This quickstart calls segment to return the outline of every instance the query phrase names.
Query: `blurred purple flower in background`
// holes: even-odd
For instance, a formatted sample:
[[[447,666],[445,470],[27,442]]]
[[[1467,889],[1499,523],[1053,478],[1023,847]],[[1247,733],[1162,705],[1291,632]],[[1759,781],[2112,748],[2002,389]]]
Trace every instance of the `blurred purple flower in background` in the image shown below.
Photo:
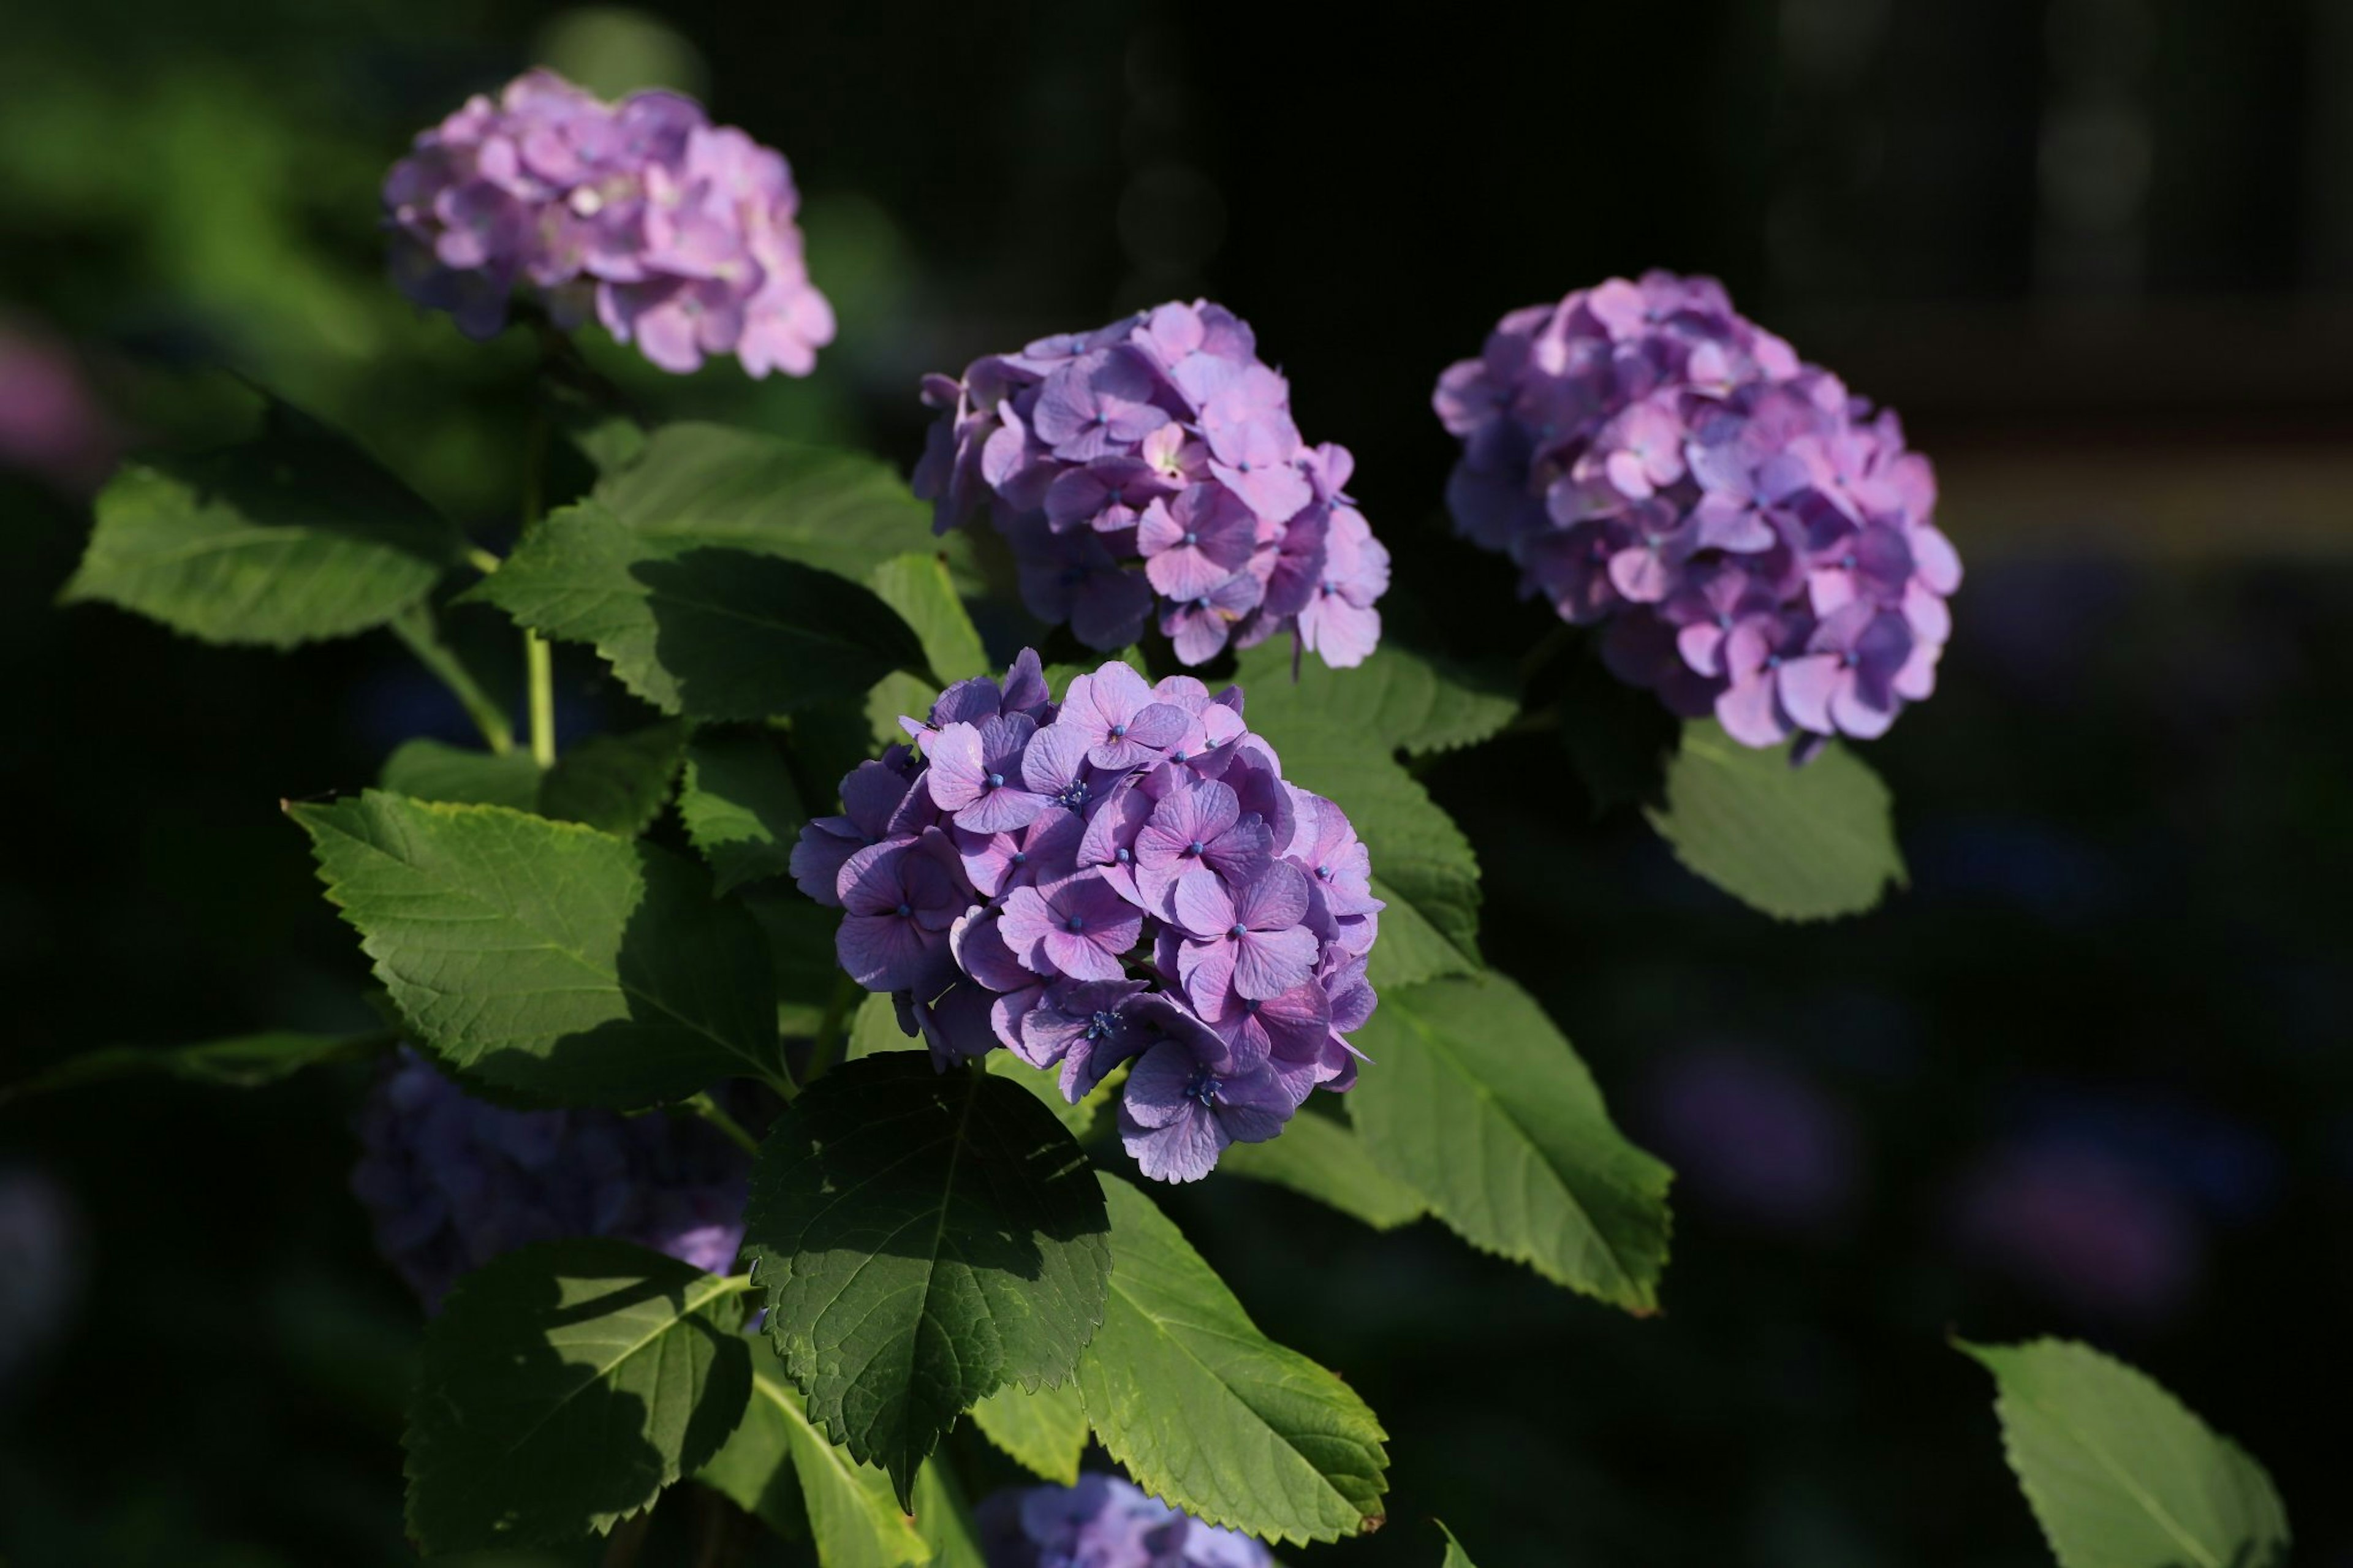
[[[1175,1510],[1120,1478],[1087,1471],[1072,1488],[1047,1485],[1001,1490],[984,1500],[975,1511],[975,1522],[987,1568],[1271,1568],[1272,1559],[1264,1544],[1237,1531],[1210,1526]]]
[[[513,289],[527,288],[565,330],[594,317],[659,368],[681,374],[697,370],[707,356],[733,354],[750,375],[807,375],[836,329],[831,305],[808,279],[796,216],[799,199],[786,160],[734,128],[712,126],[701,106],[678,94],[650,89],[609,105],[543,68],[512,81],[496,100],[479,95],[417,138],[413,152],[392,168],[382,188],[395,280],[418,305],[448,311],[469,336],[489,338],[504,327]]]
[[[60,341],[25,323],[0,321],[0,467],[31,474],[68,496],[93,493],[115,463],[121,439],[92,392],[76,355]]]
[[[56,1180],[37,1169],[0,1170],[0,1390],[4,1390],[61,1334],[83,1288],[82,1226],[70,1196]]]
[[[1929,696],[1951,621],[1944,601],[1962,578],[1957,552],[1932,522],[1936,484],[1926,458],[1906,450],[1896,416],[1852,395],[1833,374],[1801,363],[1788,343],[1738,315],[1715,279],[1651,271],[1637,283],[1620,279],[1504,317],[1478,356],[1442,374],[1433,399],[1440,422],[1464,444],[1447,492],[1458,531],[1519,564],[1523,595],[1544,595],[1567,622],[1609,625],[1602,649],[1619,679],[1654,689],[1672,710],[1691,718],[1712,712],[1737,741],[1763,748],[1799,735],[1877,737],[1909,702]]]
[[[378,1248],[432,1311],[459,1276],[515,1247],[535,1241],[583,1237],[614,1237],[639,1243],[708,1270],[725,1273],[740,1247],[750,1158],[701,1121],[654,1112],[631,1117],[601,1110],[513,1110],[471,1098],[420,1055],[403,1047],[380,1077],[357,1118],[362,1153],[352,1177],[353,1191],[370,1213]]]
[[[2085,1316],[2148,1324],[2169,1317],[2186,1303],[2203,1269],[2204,1230],[2191,1206],[2140,1166],[2090,1143],[2043,1138],[2003,1143],[1980,1156],[1957,1180],[1950,1215],[1957,1242],[1968,1260]]]
[[[2281,1153],[2256,1131],[2212,1108],[2158,1089],[2101,1090],[2036,1081],[2014,1088],[2003,1113],[2005,1135],[1961,1174],[1953,1192],[1951,1215],[1956,1238],[1971,1261],[2084,1315],[2147,1324],[2162,1321],[2188,1304],[2202,1275],[2211,1228],[2253,1223],[2275,1205],[2282,1180]]]
[[[1801,1071],[1760,1053],[1709,1045],[1674,1051],[1650,1072],[1641,1102],[1650,1142],[1675,1167],[1681,1187],[1699,1201],[1739,1220],[1778,1230],[1817,1233],[1835,1228],[1849,1216],[1862,1193],[1865,1163],[1853,1112]]]
[[[1191,665],[1285,632],[1335,668],[1359,665],[1377,644],[1389,557],[1343,489],[1354,468],[1345,447],[1306,447],[1292,417],[1286,380],[1257,359],[1251,330],[1219,304],[1173,301],[1090,332],[1036,341],[1017,353],[974,360],[961,378],[925,377],[923,400],[941,412],[913,479],[917,496],[934,501],[940,532],[986,518],[1014,549],[1026,607],[1048,623],[1068,622],[1084,645],[1109,652],[1134,641],[1151,620]]]

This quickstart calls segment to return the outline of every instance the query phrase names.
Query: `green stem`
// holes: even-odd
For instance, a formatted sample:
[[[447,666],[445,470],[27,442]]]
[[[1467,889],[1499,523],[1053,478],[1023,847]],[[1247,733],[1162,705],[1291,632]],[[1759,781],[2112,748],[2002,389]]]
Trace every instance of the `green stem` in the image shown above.
[[[535,632],[526,629],[524,634],[529,696],[529,712],[532,754],[542,768],[553,767],[556,760],[553,689],[552,651],[547,642]]]
[[[833,1065],[839,1055],[845,1035],[844,1021],[854,998],[861,994],[861,988],[846,973],[837,975],[835,986],[817,1030],[810,1057],[802,1079],[804,1084],[813,1082]]]
[[[511,724],[504,711],[481,689],[455,654],[438,638],[428,606],[419,605],[394,618],[388,626],[430,672],[447,686],[465,709],[494,754],[512,752],[515,744]]]
[[[553,767],[556,760],[552,655],[548,643],[534,630],[524,629],[530,733],[533,757],[543,768]],[[541,519],[544,504],[543,475],[548,441],[549,420],[543,409],[534,407],[527,426],[522,492],[521,534],[527,539]]]
[[[716,1103],[707,1091],[695,1095],[681,1102],[681,1107],[702,1118],[745,1152],[756,1155],[759,1149],[758,1142],[738,1122]]]
[[[501,558],[492,552],[478,546],[470,546],[467,552],[467,561],[479,572],[486,576],[496,571],[501,563]]]

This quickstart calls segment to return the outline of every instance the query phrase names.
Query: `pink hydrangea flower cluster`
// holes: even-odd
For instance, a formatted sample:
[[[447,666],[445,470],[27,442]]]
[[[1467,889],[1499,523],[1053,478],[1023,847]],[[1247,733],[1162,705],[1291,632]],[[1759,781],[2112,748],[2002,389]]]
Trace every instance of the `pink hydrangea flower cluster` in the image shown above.
[[[1603,625],[1602,654],[1619,678],[1653,690],[1685,717],[1714,712],[1729,733],[1750,746],[1883,734],[1906,702],[1928,697],[1951,623],[1946,601],[1962,577],[1957,552],[1933,523],[1936,483],[1926,458],[1907,450],[1894,411],[1874,412],[1829,371],[1801,363],[1787,342],[1738,315],[1715,280],[1652,271],[1635,283],[1617,279],[1504,317],[1480,355],[1443,373],[1433,399],[1441,422],[1465,444],[1447,492],[1459,531],[1519,563],[1523,594],[1544,595],[1568,622]]]
[[[796,214],[799,199],[786,159],[733,127],[712,127],[700,105],[673,92],[644,91],[609,104],[543,68],[516,79],[495,100],[479,95],[417,138],[412,153],[393,167],[383,186],[395,280],[418,304],[449,312],[468,335],[487,339],[503,327],[514,289],[527,287],[565,328],[594,316],[659,368],[681,374],[698,369],[706,356],[734,354],[751,375],[808,374],[836,329],[830,304],[808,279]]]
[[[1344,489],[1355,468],[1351,453],[1335,444],[1306,447],[1290,412],[1288,383],[1257,358],[1251,330],[1221,305],[1171,302],[1090,332],[1053,337],[971,363],[962,379],[926,377],[923,398],[941,412],[913,479],[917,496],[935,502],[939,531],[966,524],[985,511],[1016,554],[1025,605],[1043,621],[1068,624],[1085,646],[1108,651],[1132,644],[1153,619],[1188,666],[1288,631],[1333,668],[1355,667],[1371,654],[1381,634],[1377,601],[1388,587],[1389,556]]]
[[[858,765],[842,782],[843,814],[810,822],[790,858],[797,886],[822,904],[845,910],[836,944],[842,967],[866,989],[896,996],[903,1027],[947,1062],[1005,1047],[1034,1067],[1059,1069],[1061,1092],[1075,1103],[1121,1064],[1134,1061],[1118,1112],[1124,1142],[1148,1177],[1186,1182],[1207,1174],[1227,1145],[1274,1138],[1311,1091],[1352,1087],[1358,1059],[1345,1037],[1370,1017],[1376,999],[1365,974],[1383,902],[1370,892],[1369,856],[1338,805],[1286,783],[1274,752],[1245,728],[1240,688],[1215,693],[1189,676],[1149,683],[1122,662],[1073,677],[1062,702],[1053,702],[1035,652],[1025,650],[1004,679],[963,680],[943,692],[925,721],[902,720],[914,742]]]

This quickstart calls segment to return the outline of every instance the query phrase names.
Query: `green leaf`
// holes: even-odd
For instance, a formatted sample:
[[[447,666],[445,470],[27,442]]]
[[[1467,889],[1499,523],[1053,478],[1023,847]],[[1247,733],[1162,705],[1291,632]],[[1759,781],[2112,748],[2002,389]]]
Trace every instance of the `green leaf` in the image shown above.
[[[1269,644],[1242,656],[1248,726],[1276,749],[1288,781],[1338,802],[1369,851],[1377,895],[1388,901],[1370,959],[1369,977],[1381,990],[1478,968],[1479,868],[1469,841],[1395,757],[1409,740],[1456,744],[1494,716],[1492,710],[1468,727],[1445,722],[1435,709],[1438,677],[1400,653],[1389,667],[1377,657],[1359,671],[1323,672],[1314,686],[1291,684],[1287,654]],[[1375,683],[1366,698],[1352,695],[1359,679]]]
[[[536,527],[504,563],[467,595],[494,603],[524,625],[552,637],[594,644],[626,687],[663,711],[718,719],[757,719],[869,687],[893,669],[923,670],[922,647],[908,626],[866,587],[798,562],[682,532],[638,533],[593,500],[554,513]]]
[[[626,1108],[694,1094],[725,1075],[774,1078],[778,1060],[773,983],[763,937],[737,904],[713,900],[702,868],[657,847],[498,807],[418,802],[372,791],[355,799],[288,808],[311,837],[327,895],[361,935],[377,977],[420,1040],[458,1068],[550,1102]]]
[[[1006,1385],[974,1406],[971,1414],[983,1434],[1004,1453],[1045,1479],[1067,1486],[1075,1485],[1089,1431],[1083,1401],[1075,1384],[1065,1387],[1024,1391],[1017,1385]]]
[[[1355,1042],[1374,1061],[1349,1097],[1351,1118],[1371,1158],[1389,1175],[1420,1193],[1434,1214],[1475,1246],[1528,1264],[1555,1282],[1640,1312],[1654,1310],[1669,1244],[1668,1168],[1619,1134],[1584,1064],[1535,1002],[1505,976],[1491,973],[1389,992]]]
[[[920,1037],[906,1036],[899,1026],[895,1005],[890,994],[870,993],[863,997],[850,1016],[844,1051],[845,1060],[856,1060],[879,1054],[926,1049]]]
[[[807,1534],[807,1506],[793,1459],[790,1421],[779,1405],[787,1398],[797,1407],[799,1394],[783,1380],[764,1341],[753,1341],[750,1353],[753,1361],[752,1391],[742,1420],[719,1450],[694,1475],[693,1479],[720,1492],[783,1537],[798,1540]]]
[[[1328,1541],[1379,1527],[1387,1461],[1383,1429],[1361,1399],[1335,1374],[1261,1335],[1228,1289],[1148,1197],[1107,1173],[1100,1178],[1111,1215],[1114,1264],[1104,1321],[1080,1362],[1079,1381],[1089,1421],[1106,1449],[1143,1489],[1198,1518],[1273,1541]]]
[[[422,500],[340,434],[273,400],[260,437],[202,456],[126,464],[96,499],[97,525],[79,567],[60,595],[64,602],[100,600],[139,613],[209,642],[290,647],[308,641],[348,636],[382,625],[422,600],[445,569],[463,557],[463,538]]]
[[[907,1503],[917,1468],[961,1413],[1006,1382],[1029,1388],[1065,1382],[1102,1314],[1110,1256],[1102,1197],[1083,1156],[1064,1129],[1029,1093],[983,1071],[934,1072],[926,1054],[890,1051],[839,1066],[807,1089],[771,1128],[754,1173],[745,1238],[769,1306],[768,1327],[793,1378],[808,1394],[810,1417],[861,1462],[881,1463]]]
[[[528,752],[517,751],[501,754],[471,750],[432,740],[420,739],[405,742],[385,760],[378,783],[385,792],[419,800],[501,805],[525,812],[536,810],[543,771]]]
[[[818,905],[788,883],[741,888],[731,897],[753,917],[769,948],[776,976],[779,1032],[795,1038],[813,1038],[838,984],[847,982],[836,960],[835,938],[842,912]]]
[[[1219,1168],[1229,1173],[1284,1185],[1384,1231],[1412,1222],[1429,1211],[1419,1191],[1388,1174],[1374,1161],[1356,1131],[1336,1117],[1305,1112],[1293,1117],[1279,1137],[1261,1142],[1233,1144],[1219,1156]]]
[[[685,778],[680,797],[680,814],[691,843],[713,868],[715,894],[723,895],[741,884],[786,874],[792,848],[809,816],[771,736],[761,731],[716,731],[697,733],[688,747]]]
[[[539,813],[554,819],[577,822],[622,837],[634,837],[650,826],[665,804],[685,752],[687,733],[683,724],[664,721],[626,734],[593,734],[568,750],[547,773],[540,787]]]
[[[557,1542],[604,1531],[712,1458],[741,1419],[751,1387],[749,1342],[739,1332],[741,1281],[726,1281],[640,1247],[603,1238],[537,1244],[505,1255],[462,1280],[429,1327],[406,1435],[409,1531],[427,1552]]]
[[[1645,813],[1687,868],[1763,912],[1783,920],[1817,920],[1863,912],[1878,904],[1886,885],[1906,886],[1907,873],[1893,828],[1891,794],[1875,773],[1843,745],[1834,742],[1802,768],[1791,768],[1783,751],[1742,746],[1710,719],[1686,724],[1680,752],[1666,767],[1666,808]]]
[[[277,1083],[313,1065],[364,1057],[387,1047],[394,1037],[387,1030],[327,1035],[279,1031],[223,1038],[172,1047],[110,1047],[80,1053],[17,1085],[0,1086],[0,1103],[36,1094],[130,1077],[153,1076],[216,1086],[248,1089]]]
[[[804,1397],[786,1376],[772,1348],[765,1339],[751,1342],[752,1394],[743,1423],[727,1445],[699,1476],[786,1535],[799,1536],[804,1518],[824,1568],[908,1568],[931,1559],[932,1549],[895,1503],[888,1478],[879,1469],[856,1464],[841,1447],[828,1442],[807,1420]]]
[[[1451,1530],[1441,1521],[1434,1521],[1445,1538],[1447,1548],[1440,1568],[1474,1568],[1474,1564]]]
[[[2276,1568],[2286,1562],[2291,1532],[2283,1505],[2263,1467],[2233,1442],[2217,1435],[2164,1388],[2140,1372],[2079,1343],[2046,1339],[2012,1346],[1956,1344],[1993,1372],[2007,1455],[2061,1568]]]
[[[1304,715],[1361,738],[1369,748],[1423,754],[1457,749],[1488,739],[1510,722],[1518,710],[1518,700],[1504,678],[1486,672],[1473,672],[1447,659],[1422,657],[1386,642],[1358,668],[1335,671],[1314,658],[1303,658],[1294,682],[1288,641],[1269,642],[1240,656],[1237,677],[1246,690],[1246,716],[1255,730],[1261,721],[1287,726]]]
[[[680,423],[656,429],[635,461],[600,482],[593,494],[617,518],[644,536],[689,535],[702,542],[794,559],[847,578],[863,582],[880,563],[896,555],[944,552],[960,561],[966,548],[959,535],[936,538],[932,533],[933,509],[914,499],[893,468],[863,455],[792,443],[757,432],[712,424]]]
[[[931,1560],[935,1568],[989,1568],[977,1539],[970,1510],[944,1455],[936,1455],[925,1463],[917,1478],[913,1503],[916,1529],[933,1553]]]
[[[876,594],[914,629],[931,668],[944,684],[990,673],[987,655],[941,555],[931,552],[897,556],[875,568],[869,580]],[[902,715],[921,718],[927,713],[943,687],[913,675],[893,674],[880,680],[867,697],[868,720],[879,744],[902,742],[906,738],[897,721]]]

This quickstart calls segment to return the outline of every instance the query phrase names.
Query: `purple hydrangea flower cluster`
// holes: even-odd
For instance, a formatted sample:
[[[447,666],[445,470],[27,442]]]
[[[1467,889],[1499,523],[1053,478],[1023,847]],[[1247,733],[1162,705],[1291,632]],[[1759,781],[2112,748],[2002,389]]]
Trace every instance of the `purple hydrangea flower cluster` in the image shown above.
[[[1519,563],[1524,595],[1543,595],[1570,623],[1604,623],[1603,656],[1620,679],[1654,689],[1676,713],[1715,716],[1736,740],[1762,748],[1792,736],[1881,735],[1907,702],[1929,696],[1962,569],[1955,550],[1932,521],[1936,485],[1926,458],[1906,450],[1897,416],[1854,397],[1831,372],[1801,363],[1787,342],[1738,315],[1716,281],[1652,271],[1635,283],[1618,279],[1504,317],[1478,358],[1455,363],[1440,377],[1434,401],[1441,421],[1465,443],[1447,492],[1459,531]]]
[[[1024,650],[1002,682],[981,677],[949,687],[923,721],[902,720],[913,741],[860,764],[842,781],[843,814],[813,820],[795,848],[789,868],[805,893],[844,912],[836,944],[844,969],[869,991],[894,994],[908,1034],[921,1033],[944,1064],[1004,1046],[1033,1067],[1059,1069],[1061,1092],[1073,1103],[1132,1058],[1118,1119],[1125,1145],[1149,1177],[1185,1182],[1206,1175],[1229,1143],[1273,1138],[1313,1089],[1351,1088],[1357,1058],[1345,1040],[1376,1005],[1365,972],[1383,902],[1370,893],[1368,854],[1336,804],[1284,782],[1276,752],[1245,728],[1240,688],[1216,693],[1187,675],[1151,684],[1122,662],[1073,677],[1060,703],[1052,701],[1035,651]]]
[[[658,1114],[632,1116],[596,1110],[512,1110],[474,1100],[417,1054],[403,1047],[371,1091],[357,1120],[363,1152],[352,1179],[353,1191],[371,1214],[377,1247],[432,1311],[460,1276],[522,1245],[542,1240],[605,1236],[634,1241],[712,1272],[726,1273],[741,1247],[750,1159],[705,1122]]]
[[[786,159],[733,127],[714,127],[693,100],[667,91],[641,91],[611,105],[542,68],[509,83],[496,101],[480,95],[416,139],[413,152],[391,169],[383,190],[396,280],[420,305],[450,312],[468,335],[486,339],[502,328],[515,287],[533,289],[558,324],[570,328],[594,313],[614,335],[666,372],[691,373],[710,355],[734,354],[751,375],[808,374],[836,328],[829,302],[809,281],[795,216],[799,199]]]
[[[960,382],[940,374],[925,378],[924,401],[941,411],[913,479],[917,496],[934,501],[939,531],[968,523],[984,509],[1018,559],[1022,596],[1031,612],[1050,623],[1068,622],[1082,644],[1106,651],[1132,644],[1152,618],[1189,666],[1286,631],[1335,668],[1360,664],[1377,646],[1390,559],[1345,491],[1355,459],[1339,445],[1305,446],[1290,413],[1288,382],[1257,358],[1251,329],[1220,305],[1173,301],[1088,332],[1038,340],[1018,352],[973,361]]]
[[[987,1568],[1271,1568],[1271,1557],[1264,1544],[1235,1531],[1211,1526],[1173,1509],[1118,1477],[1088,1471],[1071,1487],[1047,1485],[998,1491],[984,1500],[975,1513]]]

